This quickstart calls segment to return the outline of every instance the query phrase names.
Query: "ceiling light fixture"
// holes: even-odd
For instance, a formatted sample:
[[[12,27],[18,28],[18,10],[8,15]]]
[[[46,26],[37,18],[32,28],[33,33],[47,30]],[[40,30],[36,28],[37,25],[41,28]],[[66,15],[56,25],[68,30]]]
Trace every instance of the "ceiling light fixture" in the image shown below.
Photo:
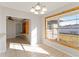
[[[45,13],[47,10],[46,6],[43,6],[39,3],[36,4],[36,5],[32,7],[30,11],[35,14],[45,14]]]
[[[34,13],[35,14],[39,14],[36,10]]]
[[[32,7],[33,8],[29,11],[34,12],[35,12],[35,9]]]

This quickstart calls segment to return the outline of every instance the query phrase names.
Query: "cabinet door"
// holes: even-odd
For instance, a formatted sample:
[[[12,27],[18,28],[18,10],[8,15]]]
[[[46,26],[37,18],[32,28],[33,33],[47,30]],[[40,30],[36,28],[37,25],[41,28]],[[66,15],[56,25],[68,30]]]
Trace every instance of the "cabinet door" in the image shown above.
[[[25,32],[26,34],[26,22],[23,22],[22,28],[23,27],[22,29],[24,34]]]
[[[26,32],[25,30],[26,34],[29,34],[29,21],[26,21]]]
[[[28,20],[24,22],[23,25],[23,33],[25,34],[29,34],[29,20]]]

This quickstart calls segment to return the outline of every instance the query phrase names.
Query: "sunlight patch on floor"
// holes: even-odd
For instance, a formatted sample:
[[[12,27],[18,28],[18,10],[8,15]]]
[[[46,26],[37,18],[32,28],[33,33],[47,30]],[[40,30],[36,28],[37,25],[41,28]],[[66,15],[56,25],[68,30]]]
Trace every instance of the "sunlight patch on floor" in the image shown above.
[[[10,47],[8,48],[20,50],[24,50],[20,44],[21,43],[10,43]]]
[[[10,49],[22,50],[26,51],[39,53],[48,54],[49,56],[49,53],[42,48],[38,46],[31,46],[26,44],[14,43],[10,43]]]

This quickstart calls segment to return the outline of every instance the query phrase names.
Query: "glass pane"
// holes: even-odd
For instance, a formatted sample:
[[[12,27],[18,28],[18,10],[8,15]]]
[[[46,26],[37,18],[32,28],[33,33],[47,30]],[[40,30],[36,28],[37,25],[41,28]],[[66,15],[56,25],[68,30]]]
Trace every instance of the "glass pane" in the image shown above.
[[[76,20],[73,20],[69,21],[59,22],[59,26],[64,26],[65,27],[69,25],[75,25],[76,24]]]
[[[79,14],[77,14],[77,19],[79,19]]]
[[[61,21],[73,20],[76,19],[77,15],[71,15],[73,16],[68,16],[60,18]]]
[[[59,29],[59,33],[61,34],[65,34],[69,33],[70,29]]]
[[[47,32],[48,33],[47,36],[49,39],[56,39],[57,37],[58,31],[57,33],[58,24],[58,20],[51,20],[47,22],[48,27]]]
[[[77,19],[77,24],[79,24],[79,19]]]

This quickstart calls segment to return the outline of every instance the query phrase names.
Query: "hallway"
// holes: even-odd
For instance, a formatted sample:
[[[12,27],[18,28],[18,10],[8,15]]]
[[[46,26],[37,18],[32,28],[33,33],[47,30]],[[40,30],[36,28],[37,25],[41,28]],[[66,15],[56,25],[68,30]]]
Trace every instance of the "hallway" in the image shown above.
[[[68,55],[55,49],[50,47],[43,44],[42,44],[38,46],[30,46],[30,44],[28,44],[28,42],[24,39],[18,38],[14,38],[16,39],[8,39],[7,42],[7,51],[5,53],[1,53],[0,56],[1,57],[64,57],[68,56]],[[49,49],[48,50],[48,48],[49,48]]]

